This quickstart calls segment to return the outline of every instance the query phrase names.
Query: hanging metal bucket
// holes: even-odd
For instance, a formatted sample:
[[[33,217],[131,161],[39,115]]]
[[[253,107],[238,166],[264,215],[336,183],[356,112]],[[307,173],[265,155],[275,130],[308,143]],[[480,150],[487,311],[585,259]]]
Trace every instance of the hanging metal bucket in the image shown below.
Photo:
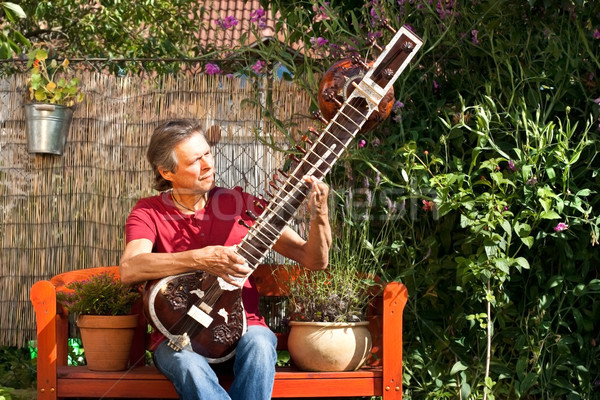
[[[57,105],[40,103],[24,104],[25,110],[26,130],[28,149],[28,153],[46,153],[58,155],[62,155],[64,150],[72,119],[73,113],[73,109],[61,105]]]

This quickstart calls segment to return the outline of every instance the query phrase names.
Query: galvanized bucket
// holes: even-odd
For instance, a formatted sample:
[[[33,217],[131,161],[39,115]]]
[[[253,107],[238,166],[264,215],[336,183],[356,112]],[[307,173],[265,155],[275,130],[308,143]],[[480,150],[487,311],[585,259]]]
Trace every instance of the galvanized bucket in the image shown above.
[[[25,104],[26,135],[29,153],[45,153],[59,155],[63,154],[73,115],[73,109],[61,105],[57,105],[40,103]]]

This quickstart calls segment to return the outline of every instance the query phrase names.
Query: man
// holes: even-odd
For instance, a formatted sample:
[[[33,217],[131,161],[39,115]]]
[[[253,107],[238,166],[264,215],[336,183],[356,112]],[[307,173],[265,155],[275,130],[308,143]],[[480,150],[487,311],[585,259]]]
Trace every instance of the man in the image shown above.
[[[214,160],[209,146],[198,123],[192,120],[175,120],[163,124],[156,128],[152,136],[147,153],[148,159],[155,173],[155,187],[161,194],[138,201],[127,220],[126,227],[126,246],[120,261],[121,280],[126,283],[136,283],[199,270],[218,276],[230,284],[241,286],[234,278],[244,277],[251,272],[244,259],[233,250],[247,233],[247,228],[237,222],[242,218],[249,226],[254,221],[245,214],[246,208],[251,207],[258,200],[238,188],[228,189],[215,186]],[[188,350],[174,351],[163,340],[155,349],[154,356],[156,367],[171,380],[181,399],[241,399],[258,400],[271,398],[276,359],[276,339],[258,312],[258,294],[251,277],[244,282],[242,297],[248,320],[248,330],[238,343],[233,367],[235,380],[227,393],[219,384],[216,374],[203,356]],[[313,187],[308,199],[311,218],[308,240],[305,240],[287,226],[272,249],[312,270],[326,269],[331,238],[327,201],[329,188],[313,177],[304,177],[305,181]]]

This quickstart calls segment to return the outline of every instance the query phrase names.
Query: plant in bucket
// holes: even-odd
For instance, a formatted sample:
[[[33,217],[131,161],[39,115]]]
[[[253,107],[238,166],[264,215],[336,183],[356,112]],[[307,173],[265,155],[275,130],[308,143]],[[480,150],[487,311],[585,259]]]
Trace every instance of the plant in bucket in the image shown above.
[[[84,97],[80,87],[81,81],[76,77],[71,76],[71,71],[69,67],[69,62],[66,58],[60,63],[55,59],[49,60],[49,52],[39,44],[29,52],[27,68],[31,71],[28,80],[28,102],[24,104],[28,149],[29,153],[45,153],[62,155],[69,131],[75,106],[82,101]]]
[[[121,283],[120,279],[110,272],[104,272],[92,276],[86,280],[71,282],[65,286],[70,291],[57,293],[57,299],[70,313],[74,313],[77,317],[77,325],[80,330],[87,365],[90,370],[109,371],[123,370],[127,368],[129,359],[131,345],[138,322],[138,315],[131,315],[131,309],[134,303],[140,299],[140,295],[134,287]]]
[[[341,212],[333,218],[332,226],[333,236],[328,269],[319,271],[311,271],[297,266],[289,267],[286,282],[281,282],[289,293],[288,308],[290,331],[288,341],[288,347],[292,361],[300,369],[312,371],[341,371],[356,370],[364,364],[371,352],[372,342],[367,319],[367,307],[375,296],[381,293],[382,286],[378,281],[377,274],[381,267],[378,253],[366,234],[369,227],[369,213],[361,215]],[[345,211],[352,210],[348,206]]]

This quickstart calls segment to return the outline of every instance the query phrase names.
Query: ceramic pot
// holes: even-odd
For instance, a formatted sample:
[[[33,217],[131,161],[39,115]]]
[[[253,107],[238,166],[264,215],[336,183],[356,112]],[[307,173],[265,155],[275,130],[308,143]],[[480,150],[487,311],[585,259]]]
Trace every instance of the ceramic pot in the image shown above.
[[[293,362],[298,368],[308,371],[349,371],[358,369],[363,365],[370,353],[372,345],[371,335],[368,329],[369,322],[343,323],[313,322],[303,322],[291,321],[288,342],[288,349]]]
[[[82,315],[78,317],[77,324],[80,329],[87,366],[90,370],[101,371],[117,371],[127,369],[129,360],[131,347],[138,321],[138,315],[101,316],[97,315]]]

